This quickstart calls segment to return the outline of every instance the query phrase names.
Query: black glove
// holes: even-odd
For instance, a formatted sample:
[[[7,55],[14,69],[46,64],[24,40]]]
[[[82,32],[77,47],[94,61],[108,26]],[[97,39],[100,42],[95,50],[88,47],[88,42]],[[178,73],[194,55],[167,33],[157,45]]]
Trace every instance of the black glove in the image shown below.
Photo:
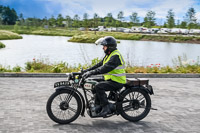
[[[88,71],[81,76],[85,79],[89,77],[94,74],[94,73],[93,69],[92,71]]]
[[[88,72],[88,69],[86,69],[81,72],[85,73]]]

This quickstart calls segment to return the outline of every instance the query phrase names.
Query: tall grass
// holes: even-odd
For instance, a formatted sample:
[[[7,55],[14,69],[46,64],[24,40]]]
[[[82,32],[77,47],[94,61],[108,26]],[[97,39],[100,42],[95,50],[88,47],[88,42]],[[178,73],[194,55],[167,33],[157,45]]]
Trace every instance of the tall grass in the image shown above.
[[[22,36],[21,36],[16,33],[12,33],[14,32],[4,30],[0,30],[0,40],[4,40],[17,39],[22,39]]]
[[[136,40],[153,41],[157,41],[170,42],[174,42],[191,43],[200,43],[200,37],[194,36],[186,37],[188,36],[167,36],[155,35],[151,35],[137,34],[131,33],[113,32],[96,32],[96,34],[95,34],[92,32],[82,32],[78,34],[76,34],[69,40],[68,41],[72,42],[89,43],[93,43],[99,38],[105,36],[112,36],[116,38],[116,39],[129,40]]]
[[[5,48],[6,46],[2,43],[0,41],[0,48]]]
[[[48,29],[42,28],[44,27],[25,26],[1,26],[0,24],[0,29],[11,31],[20,34],[30,34],[39,35],[58,36],[64,36],[73,37],[68,41],[72,42],[89,43],[93,43],[99,38],[103,36],[113,36],[117,39],[130,40],[135,40],[154,41],[172,42],[191,43],[199,43],[200,45],[200,37],[196,36],[184,36],[178,35],[174,36],[156,35],[148,35],[132,33],[114,32],[104,32],[84,31],[78,31],[78,30],[74,28],[74,29],[61,28],[55,27],[57,28],[49,27]]]
[[[91,63],[83,65],[79,64],[72,66],[65,62],[61,62],[55,63],[53,64],[48,61],[48,59],[34,59],[25,63],[25,68],[23,68],[19,66],[15,66],[15,67],[11,69],[10,67],[2,67],[4,66],[0,65],[0,72],[21,72],[40,73],[61,73],[72,72],[76,72],[80,71],[81,68],[85,69],[90,67],[94,65],[100,61],[100,59],[96,58],[92,60]],[[183,55],[184,56],[179,56],[173,60],[174,66],[162,66],[162,64],[152,64],[148,66],[135,66],[127,65],[125,69],[126,73],[200,73],[200,61],[198,56],[197,60],[189,60]]]

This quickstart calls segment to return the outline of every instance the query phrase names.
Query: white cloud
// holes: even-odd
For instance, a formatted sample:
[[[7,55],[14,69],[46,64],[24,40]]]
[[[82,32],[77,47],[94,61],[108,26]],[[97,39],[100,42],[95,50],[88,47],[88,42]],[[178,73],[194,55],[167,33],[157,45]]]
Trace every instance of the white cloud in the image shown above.
[[[168,10],[170,9],[174,9],[173,10],[175,14],[175,18],[178,19],[182,19],[183,15],[184,17],[186,12],[187,12],[188,8],[190,8],[194,3],[194,1],[190,0],[168,0],[166,1],[162,1],[164,2],[159,4],[161,5],[156,6],[154,9],[154,10],[157,14],[157,17],[160,18],[166,18]]]
[[[48,3],[60,4],[61,8],[59,12],[65,16],[66,15],[70,15],[72,18],[75,14],[79,14],[80,18],[85,12],[89,14],[90,17],[93,17],[93,14],[96,13],[100,16],[102,17],[107,15],[107,13],[112,13],[115,18],[119,12],[119,11],[123,11],[124,12],[124,16],[130,16],[132,12],[137,12],[139,17],[145,17],[147,11],[151,10],[156,12],[156,18],[158,18],[165,19],[168,11],[169,9],[173,9],[174,10],[176,19],[182,19],[189,7],[200,7],[200,6],[195,5],[196,0],[153,0],[155,1],[149,0],[139,0],[141,1],[135,0],[37,0],[40,1],[47,1],[47,5],[49,4]],[[53,7],[46,8],[50,11],[52,11],[49,9]],[[199,15],[199,12],[196,13]]]

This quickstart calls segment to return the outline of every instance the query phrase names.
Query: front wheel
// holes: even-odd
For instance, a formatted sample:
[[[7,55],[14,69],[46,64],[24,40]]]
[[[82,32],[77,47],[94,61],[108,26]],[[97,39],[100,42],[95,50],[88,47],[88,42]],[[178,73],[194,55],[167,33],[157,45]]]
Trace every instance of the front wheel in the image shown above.
[[[144,90],[138,89],[129,89],[123,93],[121,98],[122,104],[120,104],[121,114],[122,117],[127,120],[134,122],[136,122],[146,117],[148,114],[151,108],[151,101],[150,97]]]
[[[51,95],[47,102],[46,108],[48,116],[54,121],[57,123],[62,124],[67,124],[77,119],[81,112],[82,106],[81,100],[78,94],[75,92],[71,90],[60,90],[62,91],[57,91]]]

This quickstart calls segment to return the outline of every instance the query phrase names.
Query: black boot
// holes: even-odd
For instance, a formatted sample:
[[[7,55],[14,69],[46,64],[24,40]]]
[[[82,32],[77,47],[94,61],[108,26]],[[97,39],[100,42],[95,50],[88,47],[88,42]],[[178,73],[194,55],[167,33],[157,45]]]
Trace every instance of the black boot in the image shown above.
[[[103,106],[97,105],[96,104],[92,110],[94,112],[99,113],[101,111],[102,107]]]
[[[104,117],[108,114],[112,113],[111,112],[110,107],[110,105],[108,104],[104,106],[99,114],[99,116]]]

